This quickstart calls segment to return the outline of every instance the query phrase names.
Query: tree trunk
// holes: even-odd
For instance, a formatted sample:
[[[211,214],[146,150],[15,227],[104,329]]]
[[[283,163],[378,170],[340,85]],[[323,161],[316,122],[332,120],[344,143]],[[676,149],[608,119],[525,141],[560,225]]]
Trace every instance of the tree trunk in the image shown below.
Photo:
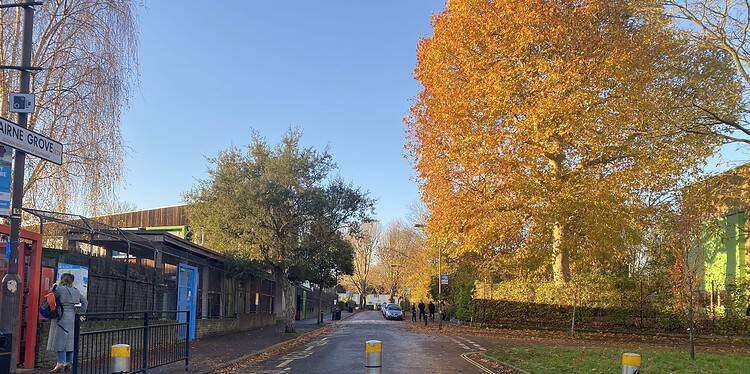
[[[294,288],[287,279],[286,284],[286,289],[284,293],[284,299],[286,304],[285,315],[285,333],[295,333],[295,322],[294,320],[296,312],[295,305],[295,297]]]
[[[552,250],[554,258],[553,271],[553,276],[555,284],[559,286],[565,285],[570,280],[570,267],[569,250],[565,244],[565,238],[566,230],[565,225],[561,220],[558,212],[558,215],[553,224],[552,231]],[[548,157],[548,164],[555,181],[559,185],[554,186],[557,190],[564,183],[566,178],[563,172],[565,156],[562,152],[562,146],[558,140],[554,139],[552,141],[553,145],[556,150],[552,155]]]
[[[691,360],[695,360],[695,330],[694,316],[695,300],[694,285],[693,272],[692,274],[693,269],[690,267],[690,263],[686,261],[686,266],[688,271],[687,278],[688,288],[687,286],[688,294],[688,308],[689,341],[689,346],[690,356]],[[685,258],[688,259],[691,252],[686,251]]]
[[[365,309],[366,301],[366,282],[362,280],[360,290],[361,290],[360,299],[360,309],[363,310]]]
[[[691,360],[695,360],[695,344],[694,327],[695,329],[694,321],[693,306],[691,305],[688,313],[689,315],[689,344],[690,356]]]
[[[557,220],[553,225],[552,234],[552,247],[554,259],[553,274],[555,284],[560,285],[566,284],[570,279],[570,267],[569,250],[564,244],[565,229],[563,224]]]
[[[280,315],[283,317],[285,325],[285,332],[290,333],[295,332],[294,320],[295,314],[294,298],[295,299],[294,289],[288,279],[288,274],[284,270],[279,270],[276,274],[276,286],[281,290],[281,311]]]

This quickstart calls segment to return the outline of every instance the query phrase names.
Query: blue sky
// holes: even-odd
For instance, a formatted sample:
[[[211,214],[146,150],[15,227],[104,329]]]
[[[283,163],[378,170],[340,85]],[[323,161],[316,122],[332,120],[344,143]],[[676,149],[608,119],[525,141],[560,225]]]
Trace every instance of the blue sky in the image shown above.
[[[184,192],[204,176],[208,165],[205,159],[232,145],[245,146],[252,128],[274,143],[292,125],[304,130],[304,144],[320,148],[328,146],[338,163],[341,177],[369,190],[378,201],[377,214],[381,221],[404,217],[410,204],[419,199],[410,160],[404,157],[405,127],[402,120],[421,87],[413,78],[416,44],[420,37],[430,35],[430,16],[442,9],[442,2],[422,0],[393,1],[235,1],[219,7],[207,1],[147,1],[140,18],[140,84],[123,116],[122,130],[130,150],[126,162],[126,177],[119,199],[146,208],[180,203]]]

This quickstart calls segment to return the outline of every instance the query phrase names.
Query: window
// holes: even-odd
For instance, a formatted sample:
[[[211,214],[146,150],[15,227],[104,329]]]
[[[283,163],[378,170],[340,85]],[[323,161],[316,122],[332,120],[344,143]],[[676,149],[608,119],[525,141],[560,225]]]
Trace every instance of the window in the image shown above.
[[[237,312],[235,308],[236,304],[236,285],[238,282],[234,279],[226,278],[224,281],[224,316],[229,317],[236,316]]]
[[[273,313],[274,296],[275,286],[275,282],[264,279],[260,279],[260,288],[256,296],[257,308],[257,313]]]
[[[208,284],[207,293],[208,309],[206,312],[205,317],[210,318],[217,318],[221,317],[221,304],[223,277],[223,272],[219,270],[208,268]]]

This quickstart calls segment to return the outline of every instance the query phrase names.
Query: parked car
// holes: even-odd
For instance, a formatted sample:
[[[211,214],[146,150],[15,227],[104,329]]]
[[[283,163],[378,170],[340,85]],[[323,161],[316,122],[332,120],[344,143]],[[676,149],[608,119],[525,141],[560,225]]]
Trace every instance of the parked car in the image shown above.
[[[395,305],[390,303],[384,302],[382,305],[381,312],[384,318],[388,318],[386,316],[387,309],[389,305]]]
[[[379,305],[379,309],[380,309],[383,316],[385,316],[385,312],[388,305],[388,303],[386,302],[384,302]]]
[[[384,316],[386,319],[391,320],[391,319],[396,320],[403,320],[403,312],[401,308],[398,304],[395,304],[391,303],[393,304],[388,304],[385,309]]]

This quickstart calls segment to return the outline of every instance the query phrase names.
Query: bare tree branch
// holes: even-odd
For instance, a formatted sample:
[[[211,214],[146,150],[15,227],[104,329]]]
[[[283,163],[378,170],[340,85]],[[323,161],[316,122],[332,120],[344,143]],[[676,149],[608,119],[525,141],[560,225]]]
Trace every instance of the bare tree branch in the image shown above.
[[[127,105],[131,89],[137,81],[137,53],[136,0],[79,0],[75,1],[48,1],[38,7],[34,28],[34,47],[31,64],[45,68],[32,77],[32,92],[36,94],[36,111],[30,118],[29,127],[65,144],[65,156],[63,166],[52,165],[32,157],[28,159],[25,190],[26,203],[42,208],[61,210],[77,209],[94,214],[102,201],[111,197],[121,180],[125,148],[120,129],[121,110]],[[21,11],[0,11],[0,64],[15,65],[20,57]],[[0,71],[0,96],[4,97],[18,87],[18,74]],[[0,115],[11,118],[5,100],[0,100]],[[3,4],[12,0],[0,0]]]
[[[675,24],[689,34],[693,39],[713,49],[722,51],[727,54],[743,83],[743,97],[748,98],[750,86],[750,48],[748,41],[750,34],[750,0],[663,0],[663,5],[668,15],[675,20]],[[700,133],[708,135],[718,135],[730,142],[750,144],[750,125],[747,121],[750,108],[746,107],[741,108],[741,115],[738,121],[719,114],[703,105],[694,102],[695,107],[705,112],[708,117],[719,121],[711,126],[702,126],[704,130],[700,131],[691,130],[692,133]]]

